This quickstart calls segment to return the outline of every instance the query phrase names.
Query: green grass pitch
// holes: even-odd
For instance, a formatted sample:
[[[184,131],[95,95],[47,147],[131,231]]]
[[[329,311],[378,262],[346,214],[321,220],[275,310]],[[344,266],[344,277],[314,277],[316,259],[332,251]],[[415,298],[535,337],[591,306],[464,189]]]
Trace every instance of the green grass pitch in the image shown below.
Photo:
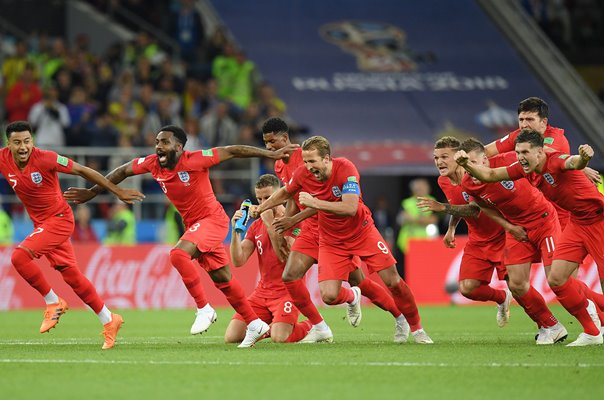
[[[604,347],[567,348],[562,345],[539,347],[534,344],[535,327],[519,307],[513,307],[509,325],[501,330],[495,323],[495,306],[465,307],[420,307],[424,327],[436,343],[430,346],[411,343],[398,346],[392,342],[394,323],[391,316],[378,309],[366,307],[360,328],[352,328],[343,320],[344,308],[327,308],[322,311],[335,336],[335,343],[310,345],[296,344],[277,345],[264,340],[251,349],[241,349],[222,343],[222,336],[233,311],[229,309],[218,310],[219,319],[206,334],[195,336],[187,334],[194,317],[192,310],[142,311],[122,311],[125,321],[115,349],[102,351],[101,325],[91,312],[70,310],[51,333],[43,335],[38,333],[43,311],[0,312],[0,398],[5,399],[249,399],[440,399],[604,399]],[[569,331],[569,340],[574,340],[580,330],[578,323],[560,307],[553,306],[554,312]]]

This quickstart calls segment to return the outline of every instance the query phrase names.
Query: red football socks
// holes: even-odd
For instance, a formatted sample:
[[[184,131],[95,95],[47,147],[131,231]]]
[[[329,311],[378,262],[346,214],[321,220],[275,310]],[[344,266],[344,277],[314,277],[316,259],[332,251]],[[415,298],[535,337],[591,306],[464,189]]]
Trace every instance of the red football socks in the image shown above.
[[[399,310],[403,314],[410,326],[412,332],[422,328],[419,314],[413,294],[407,284],[401,279],[395,287],[390,287],[389,289]]]
[[[180,274],[187,289],[194,300],[198,309],[203,308],[208,303],[205,294],[201,280],[201,277],[198,268],[193,261],[188,253],[181,249],[175,248],[170,251],[170,262]]]
[[[503,290],[491,288],[487,283],[483,283],[467,295],[465,297],[472,300],[485,302],[488,301],[493,301],[499,304],[504,303],[506,296],[506,292]]]
[[[543,327],[548,328],[553,326],[558,322],[547,306],[543,297],[532,285],[530,287],[526,294],[521,297],[514,297],[518,303],[518,304],[522,306],[528,316],[537,323],[538,327]]]
[[[215,287],[221,290],[235,311],[241,315],[247,324],[250,323],[258,318],[256,314],[253,310],[248,300],[242,287],[236,279],[232,278],[229,282],[214,283]]]
[[[290,343],[297,342],[303,339],[309,332],[313,325],[309,320],[307,320],[294,324],[293,330],[289,337],[287,338],[286,343]]]
[[[291,281],[284,283],[295,305],[302,314],[307,317],[310,322],[314,325],[321,323],[323,319],[318,310],[312,301],[308,290],[305,283],[302,279]]]
[[[396,319],[401,313],[389,292],[381,285],[369,278],[365,278],[358,286],[362,294],[369,299],[374,304],[386,311],[391,313]]]
[[[354,293],[350,288],[340,287],[340,290],[337,297],[333,301],[329,302],[326,302],[326,304],[331,305],[336,305],[346,303],[351,303],[354,299]]]
[[[570,277],[563,285],[555,287],[551,287],[560,302],[568,312],[574,316],[582,325],[585,333],[595,336],[600,334],[600,327],[596,327],[587,310],[588,303],[586,297],[581,290],[580,286],[574,278]]]
[[[43,296],[50,292],[51,287],[45,278],[40,268],[36,264],[28,251],[21,248],[16,248],[12,254],[11,261],[16,271],[35,289]]]
[[[77,267],[71,266],[58,269],[61,274],[64,281],[69,285],[82,301],[86,304],[97,314],[103,309],[104,303],[98,294],[95,288],[92,284],[82,273]]]

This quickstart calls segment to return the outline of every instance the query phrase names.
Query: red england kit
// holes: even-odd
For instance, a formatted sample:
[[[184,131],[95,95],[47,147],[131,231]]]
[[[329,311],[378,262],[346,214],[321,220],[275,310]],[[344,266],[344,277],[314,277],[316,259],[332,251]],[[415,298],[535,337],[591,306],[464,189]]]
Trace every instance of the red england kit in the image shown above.
[[[510,165],[507,169],[510,179],[517,179],[524,176],[545,195],[545,197],[564,209],[570,212],[570,221],[564,230],[555,252],[555,258],[581,263],[588,252],[593,257],[598,266],[600,277],[604,277],[604,221],[604,197],[588,179],[582,171],[564,169],[565,162],[569,155],[558,152],[546,153],[546,161],[541,173],[534,173],[525,174],[519,163]]]
[[[280,179],[284,186],[287,186],[295,171],[298,167],[304,164],[302,157],[302,148],[298,148],[289,156],[287,164],[282,159],[276,160],[274,165],[274,169],[276,176]]]
[[[544,145],[555,150],[566,154],[570,153],[570,146],[568,141],[564,134],[564,130],[548,125],[543,135],[544,139]],[[515,141],[521,130],[522,129],[518,129],[495,142],[499,153],[515,152]],[[561,227],[563,229],[569,221],[570,214],[565,210],[554,204],[557,212]]]
[[[195,243],[197,247],[203,254],[198,260],[201,266],[208,271],[218,269],[228,264],[230,259],[222,244],[229,231],[229,219],[223,208],[214,195],[209,176],[209,168],[220,163],[220,159],[215,148],[192,152],[184,151],[173,169],[164,168],[160,167],[157,155],[153,154],[132,161],[133,174],[151,173],[163,191],[182,216],[187,230],[180,239]]]
[[[555,209],[551,203],[544,198],[542,194],[531,185],[527,180],[505,181],[494,183],[476,183],[468,173],[462,180],[462,187],[475,199],[479,199],[487,205],[498,210],[512,224],[524,227],[529,238],[528,242],[519,242],[510,234],[506,232],[506,247],[504,251],[504,261],[505,265],[522,264],[529,262],[537,262],[542,259],[545,266],[551,265],[551,259],[560,231],[560,227]],[[489,159],[491,169],[509,165],[516,161],[516,155],[512,153],[505,153]]]
[[[267,229],[262,220],[258,219],[252,223],[248,229],[244,240],[248,240],[254,244],[259,264],[260,280],[253,292],[248,298],[252,307],[260,319],[269,324],[271,323],[282,322],[294,325],[298,321],[299,312],[293,304],[291,297],[282,280],[282,276],[285,266],[285,262],[280,262],[273,249]],[[243,319],[238,313],[233,317],[243,321]]]
[[[5,177],[25,207],[34,225],[34,230],[20,245],[32,251],[36,259],[45,254],[52,266],[76,266],[74,251],[69,238],[74,228],[74,217],[71,209],[63,197],[58,178],[58,172],[69,173],[73,167],[73,161],[54,152],[39,149],[34,147],[28,162],[24,169],[20,170],[8,148],[3,148],[0,154],[0,171]]]
[[[348,280],[348,274],[356,269],[352,259],[356,255],[366,262],[370,272],[375,272],[393,266],[395,262],[384,240],[376,229],[369,209],[363,202],[359,184],[360,176],[355,166],[348,160],[344,158],[333,158],[331,174],[328,180],[324,182],[319,181],[303,166],[298,168],[286,188],[289,193],[296,194],[301,191],[307,192],[317,199],[333,202],[340,202],[342,195],[350,193],[359,195],[359,202],[357,211],[354,216],[342,216],[321,211],[318,212],[319,230],[319,280]]]
[[[504,279],[506,271],[502,263],[503,251],[505,244],[505,232],[503,228],[485,214],[481,212],[477,218],[464,218],[468,226],[469,240],[465,247],[460,267],[459,280],[470,279],[474,279],[485,282],[490,282],[494,268],[496,269],[499,279]],[[463,191],[462,185],[453,185],[449,178],[441,176],[438,179],[438,184],[445,195],[449,204],[454,205],[467,205],[471,199],[469,194]]]

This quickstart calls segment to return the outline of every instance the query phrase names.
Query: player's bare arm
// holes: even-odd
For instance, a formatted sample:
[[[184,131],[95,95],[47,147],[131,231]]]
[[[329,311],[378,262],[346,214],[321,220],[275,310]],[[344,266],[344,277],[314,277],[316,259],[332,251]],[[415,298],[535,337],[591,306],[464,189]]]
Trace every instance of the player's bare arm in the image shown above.
[[[472,205],[453,205],[446,203],[441,203],[435,200],[429,198],[421,197],[417,197],[417,204],[418,208],[422,211],[442,212],[446,213],[455,217],[477,217],[480,211],[479,207]]]
[[[246,145],[234,145],[221,147],[217,147],[216,150],[221,163],[222,162],[234,158],[243,158],[262,157],[274,159],[281,159],[288,158],[290,154],[294,152],[300,146],[297,144],[289,144],[278,150],[273,151]]]
[[[492,142],[484,146],[485,151],[485,155],[488,157],[491,157],[496,155],[500,153],[499,152],[497,148],[496,143],[495,141]]]
[[[286,216],[282,217],[275,218],[273,225],[276,231],[281,234],[286,231],[290,229],[304,220],[313,216],[317,214],[317,210],[312,208],[307,208],[292,216],[288,216],[286,212]]]
[[[249,210],[251,218],[258,218],[259,215],[267,210],[284,203],[294,195],[291,195],[284,186],[270,196],[267,200],[260,205],[251,205]]]
[[[490,168],[482,165],[478,165],[470,163],[467,153],[463,150],[460,150],[453,156],[458,165],[462,166],[470,175],[483,182],[496,182],[510,179],[506,167]]]
[[[106,189],[98,184],[89,189],[72,187],[63,193],[66,200],[71,201],[77,204],[85,203],[93,198],[98,194],[102,193]],[[118,167],[105,176],[106,179],[116,185],[118,184],[128,177],[134,175],[132,167],[132,162],[128,162]]]
[[[509,233],[517,240],[523,242],[528,240],[528,236],[524,227],[512,224],[497,210],[488,206],[486,202],[475,201],[474,204],[480,206],[480,210],[486,214],[490,218],[498,224],[503,227],[505,231]]]
[[[356,215],[358,209],[359,195],[350,193],[346,193],[342,194],[341,201],[335,202],[326,201],[318,199],[306,192],[299,192],[299,200],[302,205],[312,208],[316,210],[344,216],[352,216]]]
[[[243,265],[249,258],[253,252],[255,247],[253,242],[247,239],[241,240],[240,236],[237,232],[233,231],[237,220],[241,218],[243,214],[241,210],[237,210],[234,214],[231,220],[231,226],[233,233],[231,238],[230,249],[230,254],[232,262],[235,267],[239,267]]]
[[[582,144],[578,150],[579,154],[568,157],[565,161],[565,169],[570,170],[580,170],[585,168],[589,162],[593,158],[594,152],[592,147],[586,144]]]
[[[114,194],[121,200],[126,203],[131,204],[137,201],[142,201],[145,197],[143,194],[133,189],[125,189],[118,186],[113,182],[92,169],[74,162],[72,172],[73,175],[78,175],[96,184],[95,187],[101,187],[110,191]],[[69,200],[68,196],[65,197]]]
[[[445,247],[450,248],[456,248],[455,238],[455,234],[456,228],[462,218],[456,216],[452,216],[449,220],[447,232],[444,236],[443,241]]]

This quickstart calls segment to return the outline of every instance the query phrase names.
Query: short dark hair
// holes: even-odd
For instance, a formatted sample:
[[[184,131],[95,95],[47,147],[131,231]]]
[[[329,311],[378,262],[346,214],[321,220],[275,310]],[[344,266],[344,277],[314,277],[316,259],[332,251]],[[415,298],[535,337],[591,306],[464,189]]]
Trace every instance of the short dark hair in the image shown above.
[[[544,139],[542,135],[538,132],[534,130],[530,129],[523,129],[516,138],[515,144],[522,143],[529,143],[533,147],[544,147]]]
[[[463,150],[467,153],[474,151],[485,152],[485,148],[483,144],[478,140],[474,138],[469,138],[462,142],[460,146],[460,150]]]
[[[179,141],[183,146],[184,147],[187,141],[187,136],[185,131],[180,127],[173,125],[168,125],[161,128],[160,131],[167,131],[172,132],[177,141]]]
[[[518,108],[518,115],[522,112],[536,112],[541,119],[547,118],[549,114],[549,108],[547,103],[543,99],[536,97],[529,97],[519,103]]]
[[[441,138],[435,143],[434,148],[435,149],[451,148],[452,149],[459,149],[460,145],[461,145],[460,141],[456,138],[451,136],[446,136]]]
[[[285,121],[277,117],[273,117],[265,121],[262,126],[262,134],[266,134],[270,133],[277,134],[289,133],[289,128]]]
[[[322,157],[324,157],[331,154],[331,149],[329,141],[325,137],[319,136],[312,136],[304,141],[302,144],[302,150],[306,151],[313,150],[317,150],[319,155]]]
[[[259,189],[267,187],[279,188],[280,186],[280,182],[279,180],[275,175],[271,174],[265,174],[260,176],[256,182],[255,187],[257,189]]]
[[[27,131],[31,133],[33,133],[32,127],[31,126],[29,122],[25,121],[17,121],[10,123],[6,128],[6,135],[7,139],[10,138],[11,134],[14,132],[20,132]]]

